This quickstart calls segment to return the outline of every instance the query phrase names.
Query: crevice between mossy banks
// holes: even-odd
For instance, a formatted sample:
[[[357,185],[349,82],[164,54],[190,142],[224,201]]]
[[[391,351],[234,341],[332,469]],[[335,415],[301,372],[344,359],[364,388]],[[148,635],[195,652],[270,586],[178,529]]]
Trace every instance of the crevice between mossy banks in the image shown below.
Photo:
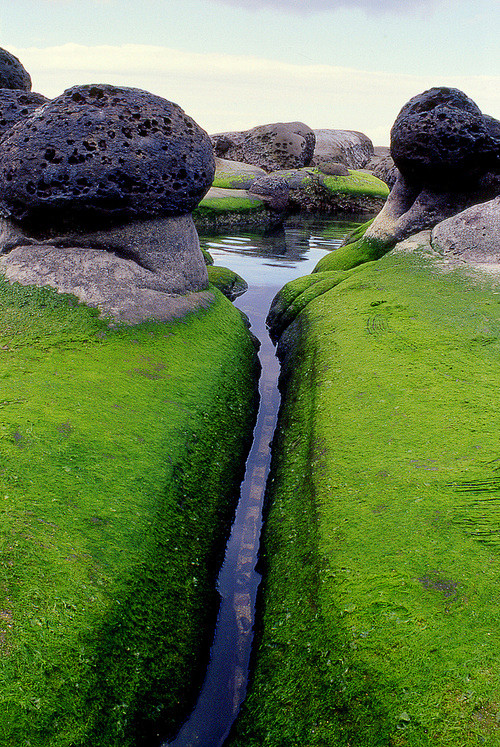
[[[2,381],[2,420],[0,425],[1,559],[1,609],[6,611],[2,634],[0,730],[2,744],[62,747],[152,744],[173,733],[189,709],[203,673],[217,607],[215,579],[232,517],[253,422],[256,388],[255,347],[239,312],[215,290],[212,306],[176,322],[110,326],[91,309],[49,289],[0,283],[0,377]]]
[[[302,314],[281,337],[278,352],[282,366],[280,378],[282,405],[274,438],[271,471],[264,510],[264,526],[258,567],[263,576],[257,600],[256,629],[249,686],[247,696],[227,742],[227,747],[290,747],[362,744],[384,744],[388,731],[387,721],[370,680],[370,672],[353,669],[348,640],[339,611],[337,624],[326,623],[320,603],[325,563],[320,554],[318,507],[311,467],[320,461],[322,446],[316,439],[314,426],[315,356],[309,348],[306,355],[305,341],[308,336],[308,321]],[[374,732],[380,741],[368,741]]]

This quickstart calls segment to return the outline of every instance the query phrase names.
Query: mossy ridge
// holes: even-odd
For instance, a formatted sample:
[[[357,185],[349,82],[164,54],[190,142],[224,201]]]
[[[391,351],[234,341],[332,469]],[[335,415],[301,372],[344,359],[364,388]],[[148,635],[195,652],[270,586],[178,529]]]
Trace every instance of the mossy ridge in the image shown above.
[[[0,314],[5,323],[0,331],[1,423],[1,586],[0,641],[2,652],[0,711],[0,734],[4,744],[58,747],[152,744],[159,721],[168,734],[188,710],[217,606],[213,583],[235,501],[235,465],[243,455],[245,435],[249,438],[254,396],[254,348],[240,315],[218,292],[212,308],[174,323],[111,328],[93,310],[48,290],[1,284]]]
[[[213,265],[207,268],[208,272],[209,282],[219,289],[223,294],[231,300],[242,294],[248,289],[248,285],[244,279],[239,274],[228,268]]]
[[[372,693],[364,671],[355,679],[350,665],[349,648],[340,624],[327,626],[319,602],[324,562],[319,553],[318,520],[316,490],[308,465],[318,460],[318,448],[314,440],[315,387],[317,359],[311,347],[307,351],[307,360],[303,345],[308,336],[308,323],[305,315],[301,315],[294,324],[294,335],[285,334],[288,346],[282,377],[283,402],[273,444],[273,459],[268,489],[259,564],[263,579],[259,592],[257,626],[253,658],[254,666],[247,695],[228,742],[228,747],[319,747],[349,744],[349,736],[356,735],[356,744],[371,745],[370,728],[382,739],[388,732],[385,717]]]
[[[308,305],[284,337],[294,343],[285,405],[296,419],[303,408],[311,409],[309,431],[314,456],[300,455],[277,477],[272,496],[285,495],[292,504],[300,501],[301,489],[290,490],[295,471],[314,486],[318,510],[317,552],[319,577],[318,612],[324,619],[323,635],[312,630],[307,652],[284,646],[281,663],[275,658],[271,675],[266,641],[282,618],[268,601],[285,593],[275,570],[280,567],[280,552],[290,553],[286,580],[291,598],[303,595],[299,554],[293,559],[295,535],[288,534],[289,548],[271,545],[266,558],[271,569],[265,593],[264,638],[258,653],[255,683],[243,723],[264,729],[268,745],[362,744],[403,746],[500,744],[499,639],[497,633],[500,605],[498,577],[500,515],[498,363],[500,354],[500,294],[494,280],[479,287],[462,272],[438,273],[429,259],[397,253],[364,268]],[[276,693],[286,689],[286,671],[307,670],[310,655],[320,656],[332,634],[338,641],[335,657],[343,661],[344,692],[351,711],[338,710],[339,734],[286,741],[268,719],[276,694],[271,688],[262,691],[264,679],[272,677]],[[316,726],[327,703],[336,704],[336,676],[304,718]],[[271,514],[266,536],[282,536],[279,521]],[[297,736],[307,727],[296,707],[292,712]],[[290,441],[286,458],[292,458],[298,448]]]

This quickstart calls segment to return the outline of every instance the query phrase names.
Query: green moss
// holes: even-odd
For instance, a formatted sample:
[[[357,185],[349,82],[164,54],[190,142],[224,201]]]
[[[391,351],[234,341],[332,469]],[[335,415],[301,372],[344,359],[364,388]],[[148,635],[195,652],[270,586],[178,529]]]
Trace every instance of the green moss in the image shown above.
[[[320,175],[323,183],[331,192],[344,194],[357,195],[362,195],[375,198],[387,198],[389,193],[389,189],[387,185],[376,177],[369,173],[355,170],[349,170],[349,176],[340,176],[326,175],[314,168],[314,172]]]
[[[396,253],[359,269],[339,285],[310,302],[281,340],[286,384],[263,555],[268,575],[262,601],[263,629],[260,633],[253,686],[230,745],[260,746],[321,745],[406,746],[499,744],[500,660],[498,571],[500,563],[500,481],[498,473],[500,326],[500,294],[495,281],[474,282],[463,272],[439,273],[429,259]]]
[[[374,222],[375,218],[373,218],[358,226],[348,234],[344,242],[345,245],[353,243],[357,241],[363,237],[366,231]]]
[[[248,288],[246,281],[239,275],[235,272],[227,268],[213,265],[208,268],[209,281],[223,293],[228,298],[233,299],[245,292]]]
[[[203,218],[216,217],[222,213],[241,213],[243,214],[261,211],[265,209],[265,204],[260,198],[245,193],[241,190],[218,190],[220,196],[211,196],[210,192],[199,204],[193,213],[194,218]]]
[[[388,245],[378,240],[374,239],[361,238],[356,241],[334,250],[320,259],[313,271],[322,273],[329,271],[345,271],[366,263],[379,259],[392,249],[394,245]]]
[[[249,189],[250,184],[258,178],[258,176],[250,173],[236,174],[232,173],[216,172],[216,174],[212,186],[214,187],[226,189]]]
[[[213,265],[214,260],[210,253],[203,247],[200,247],[203,255],[204,259],[206,265],[209,266]]]
[[[92,310],[52,291],[0,283],[0,635],[0,732],[2,744],[61,747],[153,744],[160,733],[170,734],[189,709],[202,673],[217,605],[214,580],[232,514],[245,438],[250,434],[254,393],[254,348],[239,312],[218,292],[211,308],[174,323],[109,328]]]

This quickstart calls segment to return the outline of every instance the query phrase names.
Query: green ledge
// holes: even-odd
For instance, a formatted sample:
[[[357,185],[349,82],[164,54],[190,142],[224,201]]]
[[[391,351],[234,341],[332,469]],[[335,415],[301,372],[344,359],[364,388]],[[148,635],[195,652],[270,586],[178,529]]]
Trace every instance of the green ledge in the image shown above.
[[[0,740],[3,745],[42,747],[105,747],[149,745],[173,734],[192,705],[203,676],[218,605],[215,581],[230,525],[253,418],[255,394],[255,350],[240,313],[215,288],[212,306],[175,322],[111,327],[90,308],[54,291],[0,282],[0,411]]]

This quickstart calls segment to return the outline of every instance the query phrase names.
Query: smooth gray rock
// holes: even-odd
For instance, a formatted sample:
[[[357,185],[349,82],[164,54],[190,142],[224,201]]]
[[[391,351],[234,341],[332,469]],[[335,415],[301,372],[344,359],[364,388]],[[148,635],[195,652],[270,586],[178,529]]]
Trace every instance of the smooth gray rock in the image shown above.
[[[212,294],[205,290],[180,296],[168,290],[171,284],[166,281],[162,290],[157,274],[143,268],[132,260],[123,258],[102,250],[77,247],[61,247],[39,244],[30,246],[21,246],[0,257],[0,273],[10,282],[17,282],[24,285],[51,286],[59,292],[76,296],[80,301],[99,309],[103,318],[111,318],[116,321],[134,324],[152,319],[161,321],[180,317],[192,311],[209,306],[213,300]]]
[[[327,129],[314,129],[316,143],[312,161],[312,165],[318,165],[323,162],[334,162],[343,164],[352,169],[362,169],[374,153],[374,148],[371,139],[362,133],[355,131]]]
[[[431,234],[431,244],[434,250],[447,257],[458,259],[465,262],[500,264],[500,196],[490,201],[475,205],[437,224]]]
[[[98,307],[104,317],[110,316],[119,321],[134,323],[148,319],[164,319],[173,318],[197,307],[197,297],[205,303],[204,291],[208,288],[208,273],[191,215],[133,223],[99,232],[61,236],[46,243],[22,235],[16,226],[6,220],[0,220],[0,242],[4,252],[0,257],[0,271],[11,282],[19,282],[24,285],[51,286],[61,293],[70,293],[89,305]],[[180,296],[193,300],[181,301]]]
[[[268,172],[284,169],[295,168],[300,168],[310,163],[314,152],[315,140],[314,131],[302,122],[280,123],[261,125],[246,131],[236,132],[217,133],[211,136],[215,151],[217,157],[256,165]]]
[[[260,177],[267,175],[267,172],[257,166],[241,162],[232,161],[216,157],[215,160],[216,168],[214,182],[217,183],[217,179],[228,183],[226,188],[243,189],[249,189],[253,182]]]

